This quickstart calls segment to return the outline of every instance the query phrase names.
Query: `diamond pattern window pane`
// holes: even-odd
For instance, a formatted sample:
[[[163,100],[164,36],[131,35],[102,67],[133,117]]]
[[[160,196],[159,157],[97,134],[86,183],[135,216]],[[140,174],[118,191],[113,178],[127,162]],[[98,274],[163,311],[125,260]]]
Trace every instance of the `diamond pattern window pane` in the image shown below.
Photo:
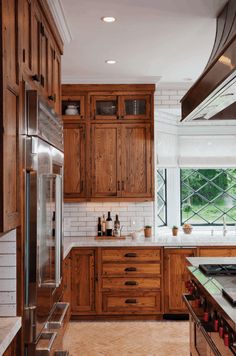
[[[156,211],[157,217],[156,215],[157,222],[157,226],[163,226],[167,225],[166,208],[166,169],[157,169],[157,183],[156,202]]]
[[[186,222],[195,225],[222,225],[224,216],[227,224],[236,224],[236,169],[181,169],[181,222],[182,224]]]

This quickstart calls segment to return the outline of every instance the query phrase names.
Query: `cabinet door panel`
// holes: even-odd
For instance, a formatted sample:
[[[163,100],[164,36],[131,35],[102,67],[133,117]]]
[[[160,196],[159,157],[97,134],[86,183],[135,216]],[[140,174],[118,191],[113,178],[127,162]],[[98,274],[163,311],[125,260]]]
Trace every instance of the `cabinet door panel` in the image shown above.
[[[151,116],[150,107],[150,99],[151,99],[149,95],[128,95],[124,96],[120,96],[120,103],[121,107],[120,110],[122,117],[122,118],[127,119],[149,119],[149,121]]]
[[[73,198],[85,196],[85,126],[77,124],[69,124],[64,126],[64,145],[65,149],[64,160],[64,197],[67,198],[73,197]]]
[[[113,95],[103,95],[105,96],[99,95],[101,96],[92,96],[91,98],[92,114],[92,118],[95,119],[117,119],[118,115],[118,97]]]
[[[94,299],[95,293],[94,267],[94,250],[90,249],[78,250],[76,249],[72,251],[72,293],[71,297],[72,307],[72,312],[89,312],[94,311],[95,307],[95,303]]]
[[[1,7],[2,5],[2,10],[3,28],[4,30],[3,35],[3,39],[4,53],[3,51],[4,59],[4,74],[7,79],[8,85],[13,86],[19,84],[19,76],[18,53],[18,49],[19,45],[18,40],[18,0],[10,0],[8,1],[3,1]]]
[[[165,292],[165,299],[164,297],[165,305],[165,313],[187,313],[187,310],[182,300],[182,294],[186,292],[185,282],[189,279],[189,275],[186,267],[187,265],[186,257],[192,257],[196,255],[196,249],[165,249],[164,254],[164,270]]]
[[[54,80],[53,81],[53,90],[54,102],[55,111],[59,114],[61,113],[61,58],[60,54],[55,51],[53,75]]]
[[[41,24],[40,43],[40,51],[41,49],[40,58],[40,83],[43,90],[44,95],[47,96],[48,92],[48,34],[43,24]]]
[[[151,138],[151,129],[149,125],[143,124],[129,124],[123,125],[122,134],[122,197],[152,197],[152,170],[151,149],[152,145]]]
[[[231,248],[223,247],[224,246],[217,248],[214,247],[210,248],[200,248],[199,252],[199,256],[202,257],[236,257],[236,248]]]
[[[23,0],[23,51],[23,57],[24,69],[30,71],[31,73],[32,67],[32,4],[31,0]]]
[[[120,129],[118,125],[105,125],[93,125],[92,130],[92,138],[91,142],[92,148],[92,177],[93,181],[92,188],[92,197],[114,197],[119,196],[121,187],[120,182]]]
[[[0,195],[1,197],[1,206],[0,208],[1,212],[0,223],[2,232],[7,231],[16,227],[20,224],[20,193],[19,170],[19,100],[18,94],[9,89],[5,89],[4,94],[4,123],[3,121],[4,132],[1,136],[1,153],[2,155],[1,160],[3,163],[4,171],[1,170],[1,187],[2,191]]]
[[[40,50],[41,32],[41,19],[40,14],[37,8],[35,2],[33,7],[32,26],[32,67],[33,75],[37,75],[40,81],[40,59],[41,53],[40,55],[41,48]]]

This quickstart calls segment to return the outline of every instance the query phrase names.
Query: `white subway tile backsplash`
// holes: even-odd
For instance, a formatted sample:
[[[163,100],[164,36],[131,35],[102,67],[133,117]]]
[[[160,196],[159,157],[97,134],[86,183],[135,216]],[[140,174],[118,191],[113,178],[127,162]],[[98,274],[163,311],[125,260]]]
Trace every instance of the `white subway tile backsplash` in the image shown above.
[[[97,227],[98,217],[103,215],[107,216],[107,212],[111,210],[111,216],[114,222],[116,213],[117,215],[118,213],[121,224],[125,227],[123,229],[124,233],[132,231],[143,226],[144,226],[146,216],[153,222],[153,202],[143,202],[137,203],[133,202],[129,202],[95,203],[90,202],[88,203],[78,203],[77,205],[65,204],[65,210],[71,214],[71,218],[65,217],[64,230],[64,236],[96,236],[97,232]],[[71,205],[73,210],[70,212],[70,206]],[[152,225],[154,226],[154,222]]]
[[[13,230],[5,234],[0,234],[0,316],[16,316],[16,232],[17,231]]]

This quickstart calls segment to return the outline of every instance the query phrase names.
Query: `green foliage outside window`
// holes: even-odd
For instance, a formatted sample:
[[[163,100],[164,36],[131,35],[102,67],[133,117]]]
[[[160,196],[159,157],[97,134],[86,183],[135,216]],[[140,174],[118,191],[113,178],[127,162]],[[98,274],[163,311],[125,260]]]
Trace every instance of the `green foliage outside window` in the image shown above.
[[[227,224],[236,224],[236,169],[181,169],[181,206],[182,224],[186,222],[197,225],[216,225],[221,224],[224,216]]]

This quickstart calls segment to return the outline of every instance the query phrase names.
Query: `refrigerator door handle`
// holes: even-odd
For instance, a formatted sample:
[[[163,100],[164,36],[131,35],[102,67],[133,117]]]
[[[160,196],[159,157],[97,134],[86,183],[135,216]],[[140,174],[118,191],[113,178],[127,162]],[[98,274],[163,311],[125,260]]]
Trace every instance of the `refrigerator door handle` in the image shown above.
[[[41,287],[56,288],[60,285],[61,281],[61,255],[62,247],[61,249],[62,241],[62,179],[61,175],[55,174],[41,174],[41,192],[45,192],[46,188],[44,187],[45,182],[53,182],[53,186],[55,183],[55,229],[54,238],[55,236],[54,245],[54,258],[55,256],[54,263],[54,274],[53,279],[50,280],[44,279],[43,273],[41,268],[39,268],[39,286]],[[40,262],[44,257],[39,251],[39,264],[41,267],[42,263]],[[40,210],[43,210],[42,206]],[[48,185],[51,187],[51,184]]]
[[[56,211],[55,216],[56,220],[55,229],[55,281],[56,287],[60,287],[59,286],[61,282],[61,257],[62,251],[61,247],[62,243],[62,178],[60,175],[56,175]]]

